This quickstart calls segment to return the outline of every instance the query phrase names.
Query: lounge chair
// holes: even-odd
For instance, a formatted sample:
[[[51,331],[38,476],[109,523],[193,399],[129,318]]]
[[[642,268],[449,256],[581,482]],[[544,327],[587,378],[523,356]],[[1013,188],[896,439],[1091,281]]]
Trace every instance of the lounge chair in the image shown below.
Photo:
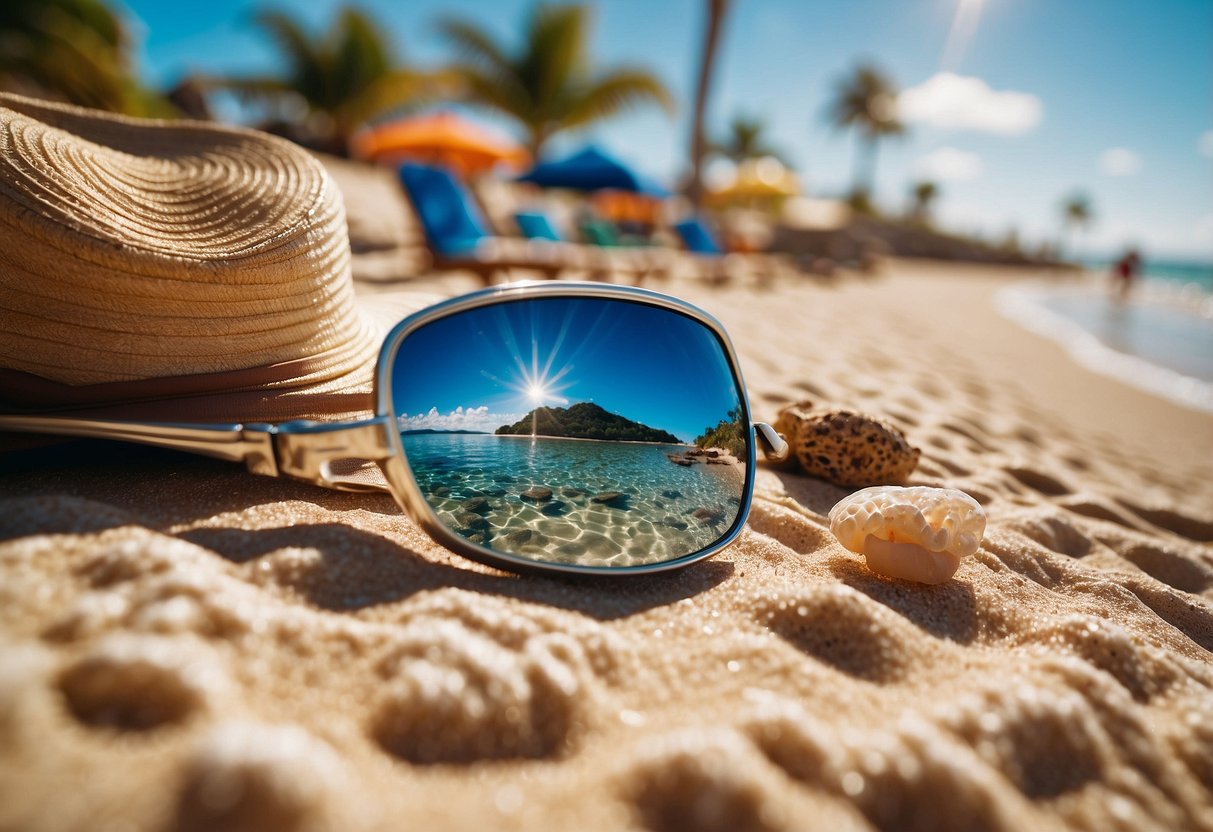
[[[618,231],[611,222],[592,216],[588,216],[581,219],[579,223],[579,229],[584,238],[594,245],[605,248],[617,248],[628,245],[620,239]]]
[[[634,276],[637,286],[647,277],[668,267],[668,258],[660,251],[621,245],[616,237],[610,242],[603,242],[592,236],[586,237],[594,245],[584,246],[566,243],[546,213],[535,210],[515,212],[514,218],[519,230],[526,239],[533,241],[543,241],[567,245],[588,259],[597,274],[601,275],[613,271],[619,271]]]
[[[693,258],[709,282],[716,284],[727,282],[729,275],[726,265],[725,253],[701,219],[697,217],[691,217],[674,224],[673,228],[686,250]]]
[[[733,254],[725,252],[702,219],[696,215],[672,225],[686,251],[700,263],[708,280],[714,283],[723,283],[728,281],[730,274],[739,271],[750,271],[761,287],[768,287],[772,278],[779,272],[778,262],[771,256],[757,253],[743,254]]]
[[[647,269],[647,274],[667,277],[673,264],[674,253],[660,246],[645,243],[637,244],[626,238],[621,237],[613,222],[593,216],[585,216],[579,223],[579,229],[584,239],[593,245],[610,252],[612,257],[626,257],[639,268]]]
[[[673,226],[687,250],[693,253],[706,256],[722,256],[724,252],[704,223],[699,217],[692,217],[677,223]]]
[[[563,242],[562,238],[555,228],[546,214],[536,211],[529,211],[525,212],[515,212],[514,218],[523,236],[530,240],[546,240],[552,242]]]
[[[400,181],[419,218],[435,268],[439,270],[465,270],[473,272],[488,286],[499,275],[507,276],[512,269],[538,270],[545,278],[554,278],[567,271],[594,271],[599,267],[584,247],[551,241],[534,241],[499,237],[492,233],[466,187],[444,168],[406,162],[399,169]]]

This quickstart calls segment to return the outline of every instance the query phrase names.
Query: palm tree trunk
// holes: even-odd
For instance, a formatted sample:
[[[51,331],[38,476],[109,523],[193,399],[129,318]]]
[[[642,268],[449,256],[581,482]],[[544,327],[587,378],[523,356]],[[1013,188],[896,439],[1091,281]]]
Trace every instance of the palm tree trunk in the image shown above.
[[[863,194],[870,199],[873,194],[878,147],[876,137],[860,132],[854,161],[853,180],[853,195]]]
[[[691,172],[686,192],[695,208],[699,207],[703,192],[702,175],[702,164],[707,144],[705,134],[704,123],[709,89],[721,31],[729,5],[729,0],[706,0],[708,11],[705,35],[699,68],[693,115],[690,152]]]
[[[531,129],[527,148],[530,154],[533,163],[538,163],[543,148],[550,135],[549,129],[545,126],[536,126]]]

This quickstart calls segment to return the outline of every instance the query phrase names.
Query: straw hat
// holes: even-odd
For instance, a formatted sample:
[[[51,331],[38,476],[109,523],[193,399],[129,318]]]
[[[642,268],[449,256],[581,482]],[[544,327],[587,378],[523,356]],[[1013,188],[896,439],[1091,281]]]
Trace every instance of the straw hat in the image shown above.
[[[276,421],[295,418],[350,418],[371,411],[373,363],[386,325],[406,311],[402,304],[376,317],[359,308],[354,296],[345,216],[339,193],[320,163],[295,145],[254,131],[194,122],[140,120],[0,93],[0,406],[6,410],[83,412],[110,417],[207,421]]]

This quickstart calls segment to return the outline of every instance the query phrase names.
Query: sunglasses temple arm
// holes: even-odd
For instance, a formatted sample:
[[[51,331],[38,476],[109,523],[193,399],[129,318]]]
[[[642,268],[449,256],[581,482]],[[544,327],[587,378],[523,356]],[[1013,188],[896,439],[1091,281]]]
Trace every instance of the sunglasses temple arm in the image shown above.
[[[278,425],[260,424],[194,424],[150,423],[58,417],[2,415],[0,419],[0,431],[101,439],[136,443],[197,454],[245,464],[250,472],[263,475],[288,477],[343,490],[384,490],[380,487],[345,480],[332,471],[332,464],[340,460],[363,460],[377,463],[394,455],[389,432],[389,420],[381,417],[357,423],[331,423],[299,421]]]
[[[767,460],[773,462],[781,462],[787,459],[790,453],[790,447],[783,437],[768,424],[763,422],[754,422],[753,426],[760,445]]]
[[[198,454],[236,462],[245,462],[251,472],[274,476],[277,472],[270,425],[149,423],[60,417],[0,415],[0,432],[14,432],[102,439],[137,443]]]
[[[368,420],[351,423],[335,423],[300,421],[285,423],[272,428],[279,475],[298,479],[331,489],[351,491],[391,491],[380,474],[369,480],[361,469],[374,465],[379,466],[398,454],[392,442],[393,420],[381,415]]]

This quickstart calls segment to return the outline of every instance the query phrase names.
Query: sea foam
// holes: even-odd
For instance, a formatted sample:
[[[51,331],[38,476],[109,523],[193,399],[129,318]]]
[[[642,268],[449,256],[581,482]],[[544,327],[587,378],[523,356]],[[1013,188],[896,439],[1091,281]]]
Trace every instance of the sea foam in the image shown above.
[[[1207,378],[1198,378],[1192,366],[1205,366],[1213,352],[1202,347],[1206,340],[1213,346],[1213,303],[1208,299],[1158,290],[1144,284],[1134,298],[1122,303],[1114,300],[1094,281],[1071,282],[1058,286],[1040,281],[1027,281],[1002,289],[996,296],[996,306],[1001,314],[1028,330],[1061,343],[1075,361],[1089,369],[1198,411],[1213,412],[1213,373]],[[1155,349],[1149,359],[1132,351],[1141,347],[1129,340],[1135,327],[1157,332],[1172,318],[1191,328],[1198,335],[1197,342],[1185,341],[1179,351],[1166,355]],[[1083,321],[1061,309],[1079,310],[1091,317],[1098,312],[1099,304],[1106,307],[1109,330],[1104,337],[1116,336],[1120,342],[1114,347],[1090,329],[1092,320]],[[1163,365],[1162,361],[1186,366],[1186,371]],[[1146,316],[1144,320],[1132,321],[1131,315]]]

